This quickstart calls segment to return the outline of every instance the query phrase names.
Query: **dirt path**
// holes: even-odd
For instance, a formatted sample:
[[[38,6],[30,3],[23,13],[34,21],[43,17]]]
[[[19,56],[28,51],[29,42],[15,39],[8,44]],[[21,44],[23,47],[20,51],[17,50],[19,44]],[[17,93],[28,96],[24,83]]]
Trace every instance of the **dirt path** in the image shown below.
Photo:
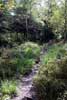
[[[33,83],[33,77],[37,74],[38,70],[39,64],[38,64],[34,65],[34,66],[31,73],[27,76],[25,76],[21,79],[17,88],[17,97],[15,97],[11,100],[35,100],[34,97],[35,99],[35,95]]]

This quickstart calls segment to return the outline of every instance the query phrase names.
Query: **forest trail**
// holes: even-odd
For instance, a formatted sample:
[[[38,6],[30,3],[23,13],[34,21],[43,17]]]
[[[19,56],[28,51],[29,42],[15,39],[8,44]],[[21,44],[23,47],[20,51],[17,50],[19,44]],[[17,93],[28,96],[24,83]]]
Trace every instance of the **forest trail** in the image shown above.
[[[27,76],[25,76],[20,80],[19,85],[17,88],[17,97],[15,97],[11,100],[34,100],[35,96],[34,88],[33,83],[33,77],[37,74],[38,70],[39,65],[40,66],[39,62],[38,64],[35,64],[33,68],[31,73]]]
[[[41,50],[39,59],[41,60],[37,62],[36,62],[32,69],[31,73],[30,74],[25,76],[19,80],[19,84],[17,88],[17,97],[15,97],[12,99],[10,100],[38,100],[36,99],[35,88],[33,84],[33,80],[34,76],[38,73],[38,70],[41,64],[41,62],[42,56],[47,52],[42,50]]]

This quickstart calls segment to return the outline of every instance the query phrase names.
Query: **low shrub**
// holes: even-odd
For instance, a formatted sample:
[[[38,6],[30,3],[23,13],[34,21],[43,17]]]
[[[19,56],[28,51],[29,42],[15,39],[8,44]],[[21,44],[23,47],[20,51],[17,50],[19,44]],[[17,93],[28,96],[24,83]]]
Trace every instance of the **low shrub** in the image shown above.
[[[34,83],[36,87],[36,90],[37,96],[39,99],[37,100],[58,100],[58,98],[61,98],[63,95],[66,90],[67,84],[66,86],[67,80],[67,57],[66,57],[62,58],[62,59],[51,62],[48,62],[48,64],[44,66],[40,67],[40,69],[37,76],[34,78]],[[61,100],[63,99],[61,99],[59,99]],[[65,98],[64,100],[66,100]]]
[[[39,45],[32,42],[27,42],[19,46],[19,51],[23,52],[25,56],[25,57],[29,58],[33,58],[33,59],[38,57],[40,54],[40,46]]]

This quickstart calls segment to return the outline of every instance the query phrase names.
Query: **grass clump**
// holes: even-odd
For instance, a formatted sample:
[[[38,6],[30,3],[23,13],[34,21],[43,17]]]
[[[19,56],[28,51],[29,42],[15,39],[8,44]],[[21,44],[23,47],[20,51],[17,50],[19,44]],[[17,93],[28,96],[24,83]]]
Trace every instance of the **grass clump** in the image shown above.
[[[7,81],[2,81],[1,84],[1,92],[4,94],[10,94],[8,95],[16,93],[16,82],[12,81],[11,81],[5,80]]]
[[[1,81],[0,92],[1,94],[2,92],[2,97],[1,98],[4,100],[5,100],[6,97],[10,97],[11,98],[15,93],[16,95],[16,85],[17,87],[16,81],[15,81],[3,80],[5,81]],[[3,99],[3,98],[4,98],[5,99]]]

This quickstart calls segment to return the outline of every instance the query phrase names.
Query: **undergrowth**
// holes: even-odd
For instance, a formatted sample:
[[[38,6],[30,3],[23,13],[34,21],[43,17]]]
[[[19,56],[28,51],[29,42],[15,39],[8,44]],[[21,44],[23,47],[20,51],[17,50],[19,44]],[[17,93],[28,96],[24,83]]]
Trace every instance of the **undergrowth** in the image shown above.
[[[43,56],[42,63],[39,69],[38,73],[35,77],[34,80],[34,84],[36,88],[36,92],[38,100],[67,100],[67,93],[66,95],[67,91],[67,87],[66,89],[67,85],[67,44],[56,44],[49,46],[47,51],[45,55]]]
[[[0,99],[3,100],[4,100],[3,98],[7,97],[15,93],[16,91],[16,85],[14,81],[9,81],[15,79],[20,77],[20,75],[26,75],[30,73],[34,64],[35,64],[35,60],[39,57],[40,53],[40,49],[39,45],[31,42],[27,42],[23,44],[22,44],[19,46],[14,48],[8,49],[4,48],[4,50],[2,50],[0,57],[0,78],[2,81],[0,83],[1,84],[0,89],[0,94],[1,92],[3,96],[1,97],[4,97]],[[8,81],[5,81],[5,79],[8,80]]]

